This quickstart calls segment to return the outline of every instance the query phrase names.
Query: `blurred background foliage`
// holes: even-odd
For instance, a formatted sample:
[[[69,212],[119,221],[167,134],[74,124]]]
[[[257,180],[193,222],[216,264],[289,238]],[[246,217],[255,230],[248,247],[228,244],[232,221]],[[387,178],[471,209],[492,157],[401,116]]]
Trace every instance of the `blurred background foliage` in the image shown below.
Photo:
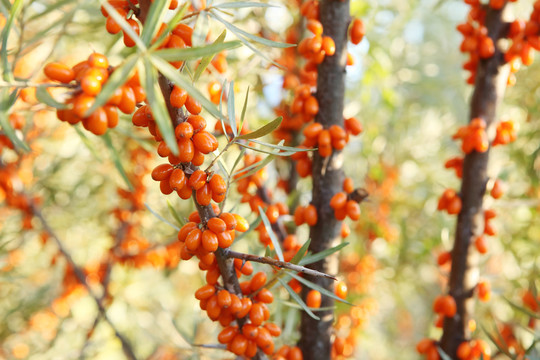
[[[436,211],[437,200],[445,188],[459,188],[459,182],[452,171],[444,169],[444,161],[461,153],[450,137],[468,118],[468,104],[472,89],[465,84],[464,56],[458,51],[461,37],[454,27],[465,19],[467,8],[462,1],[410,0],[353,0],[351,14],[364,20],[367,30],[366,40],[356,46],[348,44],[357,64],[348,68],[346,117],[357,116],[365,126],[363,135],[352,140],[346,150],[346,173],[371,193],[370,200],[363,205],[363,216],[347,240],[351,244],[342,252],[342,278],[349,282],[349,300],[360,307],[338,306],[338,332],[351,324],[347,314],[356,311],[358,339],[354,359],[416,359],[415,343],[425,336],[440,337],[431,307],[434,297],[444,291],[449,268],[436,266],[436,256],[452,246],[456,218]],[[502,321],[515,324],[526,347],[540,335],[526,328],[528,317],[504,299],[521,306],[522,291],[538,286],[538,267],[540,263],[540,110],[538,106],[540,66],[535,64],[518,72],[516,86],[509,88],[499,110],[499,119],[513,119],[519,126],[518,141],[491,151],[489,174],[504,179],[508,191],[499,202],[486,198],[486,207],[492,207],[501,215],[494,220],[499,234],[489,240],[489,253],[479,260],[479,276],[492,282],[492,302],[476,304],[477,336],[483,338]],[[54,301],[61,294],[66,265],[53,243],[42,244],[39,230],[21,231],[22,216],[17,212],[0,206],[0,329],[0,356],[7,358],[52,359],[88,358],[97,359],[123,359],[122,349],[109,326],[101,319],[87,341],[97,315],[95,303],[87,296],[78,297],[66,308]],[[114,157],[102,139],[55,120],[54,113],[40,104],[17,109],[26,119],[26,127],[38,126],[40,134],[32,143],[33,154],[21,166],[25,190],[42,198],[43,212],[78,265],[97,264],[114,240],[116,223],[110,212],[121,202],[116,189],[126,185],[113,164]],[[205,281],[194,262],[182,262],[174,269],[139,268],[117,265],[112,269],[108,313],[119,331],[127,335],[140,358],[163,358],[176,353],[179,359],[228,357],[223,352],[189,345],[216,342],[217,327],[202,315],[192,293]],[[58,60],[73,65],[95,51],[106,53],[112,64],[119,64],[125,51],[120,37],[108,35],[96,1],[25,1],[20,19],[9,41],[12,46],[22,37],[16,76],[39,81],[44,63]],[[244,95],[250,86],[249,122],[252,129],[273,118],[272,108],[281,102],[281,79],[280,71],[245,47],[227,52],[229,68],[225,74],[204,74],[199,85],[202,91],[210,80],[235,81],[238,109],[243,105]],[[268,27],[283,40],[286,29],[299,16],[290,2],[283,1],[278,8],[241,10],[228,20],[254,34]],[[133,128],[127,116],[110,135],[128,174],[135,169],[128,159],[135,146],[152,150],[145,133]],[[139,215],[141,236],[151,244],[165,244],[176,239],[176,230],[145,209]],[[275,322],[285,325],[282,337],[289,345],[297,336],[298,309],[291,307],[284,292],[271,309]],[[178,226],[156,184],[146,175],[143,183],[148,186],[144,201],[152,211]],[[253,222],[248,205],[239,203],[239,197],[233,193],[227,201],[227,209],[233,207]],[[253,232],[237,248],[264,253]],[[171,197],[170,202],[185,217],[192,209],[192,205]],[[211,38],[217,38],[224,26],[210,19]],[[532,0],[520,1],[516,13],[531,11]],[[231,166],[239,155],[233,149],[223,160]],[[279,57],[279,49],[261,49],[271,58]],[[299,190],[309,193],[310,181],[301,180]],[[275,169],[269,167],[269,183],[275,185]],[[3,161],[11,161],[16,155],[4,150]],[[0,9],[7,18],[8,1],[1,1]],[[148,166],[161,163],[153,154]]]

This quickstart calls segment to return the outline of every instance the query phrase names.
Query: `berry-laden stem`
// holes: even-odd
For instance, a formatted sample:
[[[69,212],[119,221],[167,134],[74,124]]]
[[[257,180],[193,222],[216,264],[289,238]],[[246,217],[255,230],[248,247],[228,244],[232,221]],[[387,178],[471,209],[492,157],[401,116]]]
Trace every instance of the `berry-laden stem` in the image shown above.
[[[228,257],[223,249],[219,248],[215,253],[224,287],[231,293],[242,295],[242,293],[233,263],[233,258]],[[175,127],[180,123],[185,121],[186,119],[182,111],[174,108],[170,102],[170,95],[172,90],[173,84],[160,73],[159,76],[159,84],[166,103],[173,127]],[[193,192],[193,199],[202,222],[204,225],[210,219],[216,216],[211,205],[203,206],[196,201],[195,192]],[[140,11],[138,15],[140,21],[144,24],[149,9],[151,4],[150,0],[141,0],[139,3],[140,7]],[[256,355],[251,359],[258,360],[267,360],[266,356],[259,348]],[[247,316],[236,320],[240,330],[247,320]]]
[[[347,49],[347,31],[350,20],[349,9],[349,1],[321,0],[320,5],[320,21],[323,26],[325,36],[329,36],[334,40],[336,50],[334,56],[326,56],[324,60],[318,67],[317,92],[316,96],[319,106],[319,111],[314,121],[322,124],[327,129],[334,124],[344,128],[343,110],[344,106],[345,84]],[[317,209],[318,221],[310,230],[311,243],[308,249],[314,254],[330,248],[338,242],[340,238],[341,222],[335,218],[334,211],[329,205],[331,198],[338,192],[342,191],[342,184],[345,176],[342,169],[343,161],[343,154],[339,151],[333,151],[330,157],[321,157],[318,152],[314,152],[312,171],[313,182],[312,203]],[[332,347],[331,338],[331,330],[334,319],[333,310],[326,310],[317,313],[321,320],[312,319],[306,312],[302,313],[300,347],[303,353],[304,359],[317,360],[330,360]],[[336,274],[338,267],[337,254],[310,265],[310,268],[328,274]],[[332,279],[304,275],[306,279],[315,283],[333,292],[334,284]],[[333,307],[333,299],[323,296],[321,307]],[[309,289],[304,287],[301,294],[305,300]]]
[[[449,285],[449,294],[454,297],[457,307],[457,314],[451,318],[446,317],[444,321],[441,348],[453,359],[457,359],[456,351],[461,342],[469,337],[468,324],[473,305],[472,294],[477,282],[476,259],[475,252],[471,248],[474,236],[482,234],[484,225],[483,210],[483,198],[488,180],[487,169],[489,154],[489,150],[481,153],[474,151],[466,155],[464,160],[461,190],[462,208],[458,216],[454,246],[452,252],[452,264]],[[504,55],[497,47],[495,53],[492,57],[479,62],[475,84],[475,88],[471,102],[470,119],[481,118],[486,122],[488,129],[495,119],[497,105],[504,93],[508,76],[508,66],[505,67]],[[485,23],[489,35],[495,44],[506,35],[508,27],[503,18],[504,9],[496,10],[486,6],[487,13]]]

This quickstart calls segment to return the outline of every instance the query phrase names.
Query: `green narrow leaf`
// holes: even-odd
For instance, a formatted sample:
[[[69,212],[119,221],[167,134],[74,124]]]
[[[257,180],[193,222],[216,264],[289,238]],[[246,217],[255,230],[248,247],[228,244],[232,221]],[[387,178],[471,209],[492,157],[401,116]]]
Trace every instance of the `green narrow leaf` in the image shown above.
[[[216,43],[203,47],[197,47],[178,49],[162,49],[151,52],[153,55],[161,58],[167,61],[181,61],[198,59],[202,57],[208,57],[210,62],[214,55],[222,51],[237,48],[241,46],[241,42],[237,40],[223,43]],[[202,67],[202,60],[196,70],[196,77],[198,72],[202,73],[205,70],[206,66]],[[198,68],[201,67],[201,72]]]
[[[305,265],[313,263],[323,259],[347,246],[350,243],[343,243],[341,244],[329,249],[327,249],[318,253],[309,255],[303,258],[299,263],[299,265]]]
[[[161,23],[164,16],[168,11],[170,0],[154,0],[151,5],[147,16],[144,25],[143,30],[140,37],[142,41],[146,46],[150,46],[151,41],[160,28]]]
[[[155,56],[151,56],[150,60],[161,73],[174,83],[188,92],[190,96],[194,98],[211,114],[217,118],[225,118],[217,109],[215,105],[206,98],[197,88],[192,85],[190,81],[186,80],[184,75],[180,74],[174,67],[165,61]]]
[[[193,78],[196,82],[211,62],[215,54],[204,56],[201,60],[195,71],[195,74]],[[215,46],[220,45],[224,42],[226,35],[226,30],[223,30],[221,34],[218,37],[213,43],[211,46]]]
[[[23,140],[19,139],[9,120],[7,111],[13,104],[16,100],[17,96],[15,91],[10,94],[6,87],[2,92],[2,100],[0,104],[2,109],[0,112],[0,125],[2,129],[9,139],[16,147],[25,151],[31,151],[30,147]]]
[[[291,263],[294,264],[298,264],[304,257],[305,256],[311,242],[311,239],[308,239],[298,251],[295,255],[291,260]]]
[[[102,161],[101,157],[98,153],[93,145],[93,144],[88,138],[85,133],[81,130],[79,126],[72,126],[80,137],[83,143],[97,160],[101,162]]]
[[[235,176],[234,181],[238,181],[246,177],[248,177],[254,174],[275,159],[275,155],[268,155],[264,160],[260,161],[257,162],[245,168],[241,169],[237,172],[236,172],[234,176]],[[237,178],[236,179],[236,175],[243,174],[241,173],[245,173]]]
[[[238,140],[247,140],[256,139],[264,136],[270,133],[279,127],[283,119],[284,118],[280,116],[273,120],[269,123],[254,131],[247,134],[241,135],[236,138]]]
[[[309,308],[297,293],[283,280],[279,277],[277,277],[278,282],[288,291],[290,295],[302,308],[309,316],[316,320],[320,320],[320,318],[315,315]]]
[[[269,235],[273,245],[277,256],[280,261],[284,261],[283,253],[281,247],[281,245],[275,233],[269,220],[266,215],[261,206],[259,206],[259,213],[266,229]]]
[[[182,226],[184,226],[186,222],[185,221],[178,213],[169,200],[167,200],[167,205],[172,215],[178,223]]]
[[[284,156],[288,156],[293,154],[297,152],[285,151],[274,151],[257,148],[246,144],[247,143],[239,142],[236,144],[244,148],[249,149],[254,151],[271,155],[279,156],[283,157]]]
[[[133,186],[130,181],[121,162],[120,157],[118,153],[111,140],[109,132],[106,132],[102,137],[104,142],[106,146],[109,150],[114,164],[119,173],[130,190],[130,192],[134,190]]]
[[[195,25],[193,26],[192,43],[193,46],[204,46],[209,30],[209,22],[208,15],[207,11],[202,10],[197,18]]]
[[[147,96],[147,100],[152,110],[153,117],[159,128],[161,134],[167,145],[173,154],[178,155],[179,150],[174,131],[169,114],[167,110],[164,98],[158,83],[158,75],[156,70],[152,65],[149,59],[145,58],[143,67],[142,63],[139,67],[139,74],[144,74],[143,79],[144,86]]]
[[[510,357],[508,358],[513,358],[511,354],[508,353],[508,350],[500,346],[501,343],[507,343],[501,337],[497,336],[498,338],[499,339],[495,339],[495,338],[482,324],[481,327],[483,331],[490,340],[496,347],[500,352],[508,356]]]
[[[272,7],[278,7],[278,6],[270,4],[253,2],[245,1],[241,1],[237,2],[232,2],[219,4],[212,6],[215,8],[236,8],[255,7],[267,8]]]
[[[531,317],[538,319],[540,319],[540,314],[537,314],[524,307],[522,307],[514,303],[505,297],[501,297],[513,307],[518,310],[526,314]]]
[[[227,81],[225,80],[224,79],[221,89],[219,105],[219,112],[222,113],[223,113],[223,101],[222,101],[224,93],[226,86]],[[228,142],[230,142],[230,140],[229,136],[227,132],[226,125],[224,119],[220,118],[219,120],[223,131],[223,133]]]
[[[2,45],[0,49],[0,55],[2,63],[3,73],[3,79],[8,82],[13,81],[13,75],[10,68],[8,60],[8,48],[7,46],[9,34],[13,26],[14,21],[19,15],[23,5],[23,0],[15,0],[12,5],[10,11],[9,17],[2,31],[1,35]]]
[[[131,27],[125,18],[119,14],[113,6],[107,1],[101,0],[101,5],[105,8],[108,13],[129,37],[133,39],[135,43],[136,47],[142,51],[146,51],[147,49],[145,45],[140,38]]]
[[[56,109],[64,109],[68,108],[68,105],[59,102],[54,99],[47,90],[47,88],[42,86],[38,86],[36,89],[36,97],[38,101]]]
[[[232,130],[234,137],[236,138],[238,134],[237,126],[236,121],[235,102],[234,91],[234,81],[232,81],[229,85],[228,105],[227,103],[228,110],[229,124]]]
[[[175,230],[179,231],[180,229],[179,227],[173,224],[167,220],[155,211],[146,203],[145,202],[145,207],[158,219],[163,222],[169,225],[175,229]]]
[[[132,55],[125,60],[123,64],[116,68],[108,79],[100,92],[96,98],[94,103],[90,109],[85,113],[88,115],[94,112],[98,108],[104,105],[112,96],[116,89],[125,84],[130,74],[134,68],[137,63],[138,59],[137,55]]]
[[[289,272],[288,276],[289,275],[291,276],[309,288],[315,290],[319,291],[320,293],[324,295],[332,298],[337,301],[353,306],[354,305],[345,300],[340,298],[332,292],[312,282],[307,280],[300,276],[299,276],[293,272]]]
[[[242,131],[246,113],[248,100],[249,94],[249,89],[250,91],[249,85],[248,87],[244,101],[243,108],[241,114],[240,124],[239,129],[240,133]]]
[[[293,147],[281,145],[285,142],[282,140],[277,144],[266,143],[256,139],[251,139],[251,142],[261,145],[276,149],[293,153],[300,152],[314,151],[317,149],[308,149]]]
[[[36,13],[26,20],[27,23],[37,19],[41,18],[55,10],[56,10],[65,5],[73,2],[73,0],[61,0],[63,1],[58,1],[48,6],[47,7],[43,12]]]
[[[239,34],[253,41],[261,44],[267,46],[277,48],[287,48],[296,46],[295,44],[291,44],[279,42],[274,41],[257,36],[243,30],[237,27],[231,23],[226,21],[213,11],[210,13],[219,21],[225,25],[229,30],[237,34]]]

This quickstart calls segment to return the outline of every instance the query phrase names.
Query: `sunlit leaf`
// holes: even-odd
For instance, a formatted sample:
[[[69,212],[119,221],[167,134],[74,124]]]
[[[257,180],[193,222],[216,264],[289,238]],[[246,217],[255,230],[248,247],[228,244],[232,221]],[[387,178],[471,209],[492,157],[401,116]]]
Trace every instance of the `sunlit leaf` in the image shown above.
[[[277,256],[280,261],[284,261],[283,253],[281,247],[281,245],[276,235],[268,218],[263,210],[261,206],[259,206],[259,213],[260,215],[267,232],[269,235],[275,251]]]
[[[0,125],[2,129],[9,139],[16,147],[25,151],[30,151],[30,149],[26,142],[22,140],[18,137],[9,120],[7,111],[4,111],[11,107],[16,99],[16,93],[14,92],[10,93],[6,87],[2,92],[2,98],[0,103],[2,110],[0,113]]]
[[[234,81],[230,83],[229,88],[228,102],[227,107],[228,105],[228,110],[229,124],[232,130],[234,137],[237,137],[238,133],[236,126],[235,100],[234,93]]]
[[[254,174],[264,167],[276,158],[275,157],[274,155],[268,155],[264,160],[260,161],[257,162],[237,171],[234,176],[234,181],[238,181],[246,177],[248,177]],[[242,175],[237,177],[238,174],[242,174]]]
[[[156,33],[157,33],[163,20],[164,15],[168,12],[170,0],[154,0],[151,5],[146,18],[142,32],[140,37],[142,41],[145,45],[149,46]]]
[[[269,123],[254,131],[247,134],[241,135],[236,138],[238,140],[245,140],[256,139],[265,136],[265,135],[269,134],[279,127],[283,119],[284,118],[280,116],[273,120]]]
[[[275,5],[255,2],[245,1],[239,1],[237,2],[233,2],[223,3],[217,4],[212,7],[217,8],[237,8],[256,7],[262,7],[266,8],[273,7],[278,7]]]
[[[298,264],[304,257],[305,256],[311,242],[311,239],[308,239],[302,246],[291,260],[290,262],[293,264]]]
[[[173,154],[178,155],[178,144],[174,132],[170,116],[167,110],[166,104],[158,82],[158,75],[156,70],[152,65],[149,59],[145,58],[144,61],[144,66],[139,66],[139,73],[142,78],[141,80],[147,96],[147,100],[152,110],[152,114],[161,134],[167,145]]]
[[[353,304],[345,300],[340,298],[332,292],[308,280],[307,280],[300,276],[290,271],[289,275],[291,276],[307,287],[311,289],[319,291],[320,293],[324,295],[332,298],[335,300],[352,306]]]
[[[320,318],[314,314],[306,304],[296,292],[283,280],[279,277],[277,277],[277,281],[288,291],[291,297],[294,301],[300,305],[303,310],[311,317],[316,320],[320,320]]]
[[[249,92],[250,88],[248,87],[244,101],[244,102],[241,114],[239,130],[240,132],[242,131],[246,113],[249,95]]]
[[[184,226],[186,222],[185,221],[178,213],[174,207],[168,199],[167,201],[167,205],[169,210],[171,214],[180,225],[180,226]]]
[[[38,101],[51,107],[58,109],[64,109],[68,108],[68,105],[59,102],[54,99],[48,91],[46,87],[40,86],[39,85],[36,89],[36,97]]]
[[[299,263],[299,265],[305,265],[313,263],[321,260],[349,245],[349,243],[342,243],[332,248],[328,249],[325,250],[315,254],[308,255],[302,259]]]
[[[101,136],[106,146],[109,150],[114,164],[119,173],[130,190],[133,191],[134,189],[126,173],[119,156],[118,152],[114,146],[108,132]]]
[[[211,62],[215,54],[216,53],[212,53],[202,58],[195,71],[194,77],[194,81],[197,81],[206,69]],[[214,42],[210,45],[208,46],[218,46],[223,45],[225,37],[226,37],[226,30],[223,30],[222,32]]]
[[[162,49],[152,52],[153,55],[162,58],[163,60],[170,61],[190,60],[199,59],[202,57],[209,57],[210,59],[209,63],[214,55],[222,51],[237,48],[242,45],[240,41],[233,41],[222,43],[216,43],[203,47],[197,47],[178,49]],[[201,67],[203,65],[202,60],[196,70],[195,75],[197,78],[197,73],[204,71],[206,67]],[[200,66],[201,70],[198,70]]]
[[[13,26],[15,20],[19,15],[23,5],[23,0],[15,0],[12,5],[10,11],[9,17],[6,22],[2,31],[1,36],[1,41],[0,54],[3,71],[3,79],[8,82],[13,80],[13,75],[10,68],[8,60],[8,50],[7,46],[9,34]]]

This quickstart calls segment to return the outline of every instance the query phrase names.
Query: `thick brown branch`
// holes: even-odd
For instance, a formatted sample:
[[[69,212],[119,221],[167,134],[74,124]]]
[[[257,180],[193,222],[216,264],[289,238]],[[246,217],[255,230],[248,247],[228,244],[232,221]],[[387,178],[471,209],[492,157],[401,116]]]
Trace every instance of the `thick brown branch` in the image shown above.
[[[452,265],[449,284],[449,294],[455,298],[457,306],[457,314],[452,318],[445,318],[441,343],[442,348],[452,359],[457,359],[456,351],[460,343],[469,338],[468,323],[472,310],[473,303],[472,294],[477,282],[476,258],[475,251],[471,248],[473,236],[482,234],[484,225],[483,212],[483,199],[488,179],[487,170],[489,151],[483,153],[473,152],[465,156],[463,167],[463,172],[461,190],[462,208],[457,221],[454,247],[452,251]],[[475,87],[471,102],[470,120],[479,117],[485,120],[488,129],[495,119],[497,104],[502,97],[505,89],[508,72],[504,65],[504,56],[498,48],[493,57],[479,62],[476,78]],[[507,25],[503,20],[503,10],[499,11],[488,8],[486,19],[488,34],[493,40],[495,44],[506,35]]]
[[[292,270],[296,272],[300,272],[306,275],[317,277],[323,277],[338,281],[334,276],[330,275],[314,270],[301,266],[267,257],[263,257],[255,255],[236,252],[231,250],[226,249],[224,252],[225,256],[233,258],[237,258],[246,261],[251,261],[266,264],[277,267]]]
[[[327,56],[318,68],[317,92],[316,97],[319,104],[319,112],[316,117],[315,121],[320,123],[326,128],[335,125],[343,127],[343,112],[344,106],[347,29],[350,21],[349,8],[349,1],[321,0],[320,5],[320,20],[323,26],[325,36],[329,36],[335,41],[336,51],[333,56]],[[313,191],[312,204],[316,207],[318,216],[317,224],[310,229],[311,244],[309,248],[314,254],[323,251],[333,246],[339,239],[341,224],[334,216],[334,211],[329,207],[330,200],[334,194],[341,191],[344,175],[342,170],[343,158],[341,152],[334,150],[332,155],[328,158],[321,157],[318,152],[314,153],[312,170],[313,182]],[[326,360],[331,358],[331,330],[334,319],[333,312],[333,299],[329,297],[323,297],[321,307],[330,309],[318,313],[321,320],[315,320],[306,313],[302,313],[300,346],[305,359],[316,360]],[[335,274],[338,266],[337,255],[333,255],[310,265],[310,268],[324,273]],[[334,283],[328,278],[306,276],[307,279],[332,292]],[[301,295],[305,298],[309,289],[304,287]]]

